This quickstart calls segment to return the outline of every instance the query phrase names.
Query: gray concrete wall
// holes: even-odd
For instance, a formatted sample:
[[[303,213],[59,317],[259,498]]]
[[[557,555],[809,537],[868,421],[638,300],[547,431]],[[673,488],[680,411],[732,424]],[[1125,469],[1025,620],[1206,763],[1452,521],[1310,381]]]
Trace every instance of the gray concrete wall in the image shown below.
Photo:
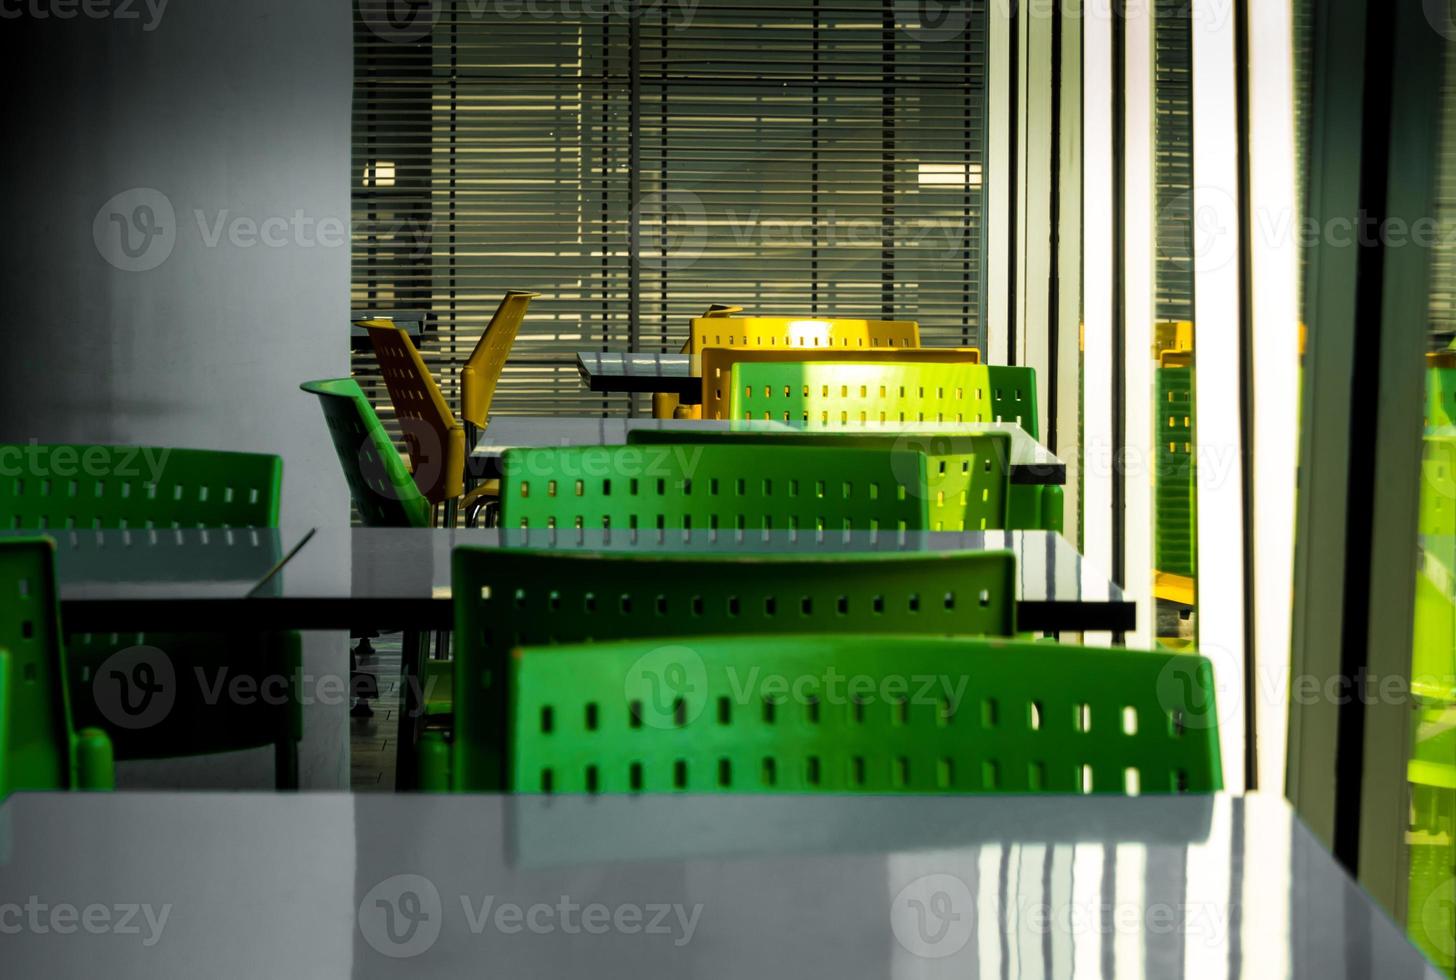
[[[0,440],[128,442],[279,453],[285,460],[282,522],[294,526],[348,523],[347,493],[316,404],[296,389],[301,380],[347,375],[352,31],[349,0],[199,0],[87,6],[42,0],[6,6],[0,30],[6,146],[0,200],[7,235],[0,251],[4,352],[0,359]],[[303,772],[305,786],[347,786],[347,706],[308,709]],[[150,781],[272,782],[270,759],[258,757],[123,774]],[[312,635],[305,654],[306,674],[346,670],[343,635]]]

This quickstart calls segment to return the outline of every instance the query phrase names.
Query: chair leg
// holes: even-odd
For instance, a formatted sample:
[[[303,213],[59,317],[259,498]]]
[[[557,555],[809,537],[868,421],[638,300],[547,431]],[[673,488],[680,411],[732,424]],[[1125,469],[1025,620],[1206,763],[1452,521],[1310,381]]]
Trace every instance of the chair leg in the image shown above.
[[[299,765],[298,742],[290,736],[275,742],[275,788],[280,791],[295,791],[299,789]]]
[[[422,696],[423,666],[427,637],[417,631],[409,630],[404,632],[402,639],[400,683],[402,687],[396,741],[396,791],[416,790],[418,783],[418,738],[423,726],[424,705]]]
[[[350,710],[351,717],[372,717],[374,712],[368,702],[379,697],[377,678],[373,674],[358,670],[356,650],[350,650],[350,691],[354,702]]]

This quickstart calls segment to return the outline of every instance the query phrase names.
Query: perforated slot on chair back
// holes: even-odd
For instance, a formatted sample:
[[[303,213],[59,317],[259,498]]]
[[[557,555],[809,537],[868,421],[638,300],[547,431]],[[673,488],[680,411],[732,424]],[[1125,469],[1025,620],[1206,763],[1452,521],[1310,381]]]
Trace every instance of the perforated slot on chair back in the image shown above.
[[[263,527],[277,525],[282,464],[280,457],[270,455],[132,446],[44,445],[0,445],[0,460],[8,460],[10,475],[0,476],[0,529]]]
[[[367,328],[410,457],[412,474],[422,495],[434,505],[460,495],[464,489],[464,431],[445,401],[435,381],[406,331],[387,320],[360,321]]]
[[[0,682],[9,689],[0,723],[4,728],[4,758],[0,758],[0,800],[13,789],[53,789],[71,786],[70,734],[71,726],[59,646],[60,638],[54,580],[53,544],[47,539],[0,540],[0,649],[5,655],[0,661]]]
[[[881,449],[808,446],[683,443],[674,445],[561,447],[508,450],[504,455],[501,489],[501,526],[507,528],[578,528],[627,531],[656,529],[781,531],[864,530],[888,532],[929,529],[925,456],[911,451],[895,456]]]
[[[1165,359],[1164,366],[1155,369],[1158,402],[1157,415],[1156,471],[1154,480],[1156,533],[1155,566],[1158,571],[1192,577],[1196,572],[1195,479],[1193,459],[1193,379],[1191,365]]]
[[[510,290],[500,304],[462,370],[461,377],[461,418],[483,429],[486,424],[494,393],[531,300],[541,295],[531,291]]]
[[[990,433],[862,432],[851,430],[817,431],[789,430],[744,423],[747,429],[701,430],[638,428],[629,430],[628,444],[652,445],[700,442],[706,444],[737,444],[747,446],[835,446],[878,450],[891,456],[891,469],[901,477],[912,475],[919,455],[925,457],[929,531],[968,531],[1006,529],[1008,516],[1010,436],[1001,432]]]
[[[691,320],[688,352],[696,354],[708,347],[788,348],[804,350],[840,348],[855,349],[919,347],[918,322],[837,318],[791,317],[741,317],[713,315]]]
[[[978,423],[994,421],[986,366],[980,365],[841,363],[806,362],[800,363],[743,362],[732,366],[730,413],[734,420],[767,420],[831,427],[871,424]]]
[[[756,557],[479,549],[461,547],[454,552],[452,579],[456,613],[455,718],[455,789],[501,789],[501,748],[506,742],[505,681],[508,652],[517,646],[598,641],[629,637],[826,632],[1009,635],[1014,632],[1015,557],[1006,551],[869,555],[804,556],[785,554]]]
[[[1016,423],[1034,439],[1040,439],[1035,372],[1033,368],[1018,366],[989,365],[987,369],[991,388],[993,421]]]
[[[722,420],[732,417],[730,409],[732,366],[737,363],[777,362],[782,363],[799,363],[810,361],[830,363],[917,364],[978,364],[980,355],[975,348],[914,348],[875,350],[826,350],[810,353],[797,349],[752,349],[740,347],[710,347],[703,350],[701,356],[701,418]]]
[[[534,646],[517,650],[511,665],[510,785],[515,791],[582,793],[680,792],[1067,793],[1137,794],[1216,791],[1222,785],[1210,664],[1198,656],[942,637],[812,635],[808,636],[694,637],[573,646]]]
[[[358,384],[350,378],[306,382],[300,388],[318,397],[330,435],[356,506],[364,525],[374,527],[430,527],[430,505],[419,492],[414,481]]]

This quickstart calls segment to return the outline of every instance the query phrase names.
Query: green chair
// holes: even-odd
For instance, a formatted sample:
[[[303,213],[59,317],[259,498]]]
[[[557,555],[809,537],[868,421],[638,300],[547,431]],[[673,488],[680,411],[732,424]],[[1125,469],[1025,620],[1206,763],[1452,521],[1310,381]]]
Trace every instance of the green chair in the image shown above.
[[[356,381],[352,377],[304,382],[299,388],[318,397],[333,443],[363,525],[370,527],[407,527],[426,528],[431,526],[431,504],[421,493],[403,460]]]
[[[45,538],[13,538],[0,541],[0,662],[0,801],[16,790],[108,789],[114,786],[112,747],[106,733],[96,728],[74,729],[70,710],[54,575],[54,543]]]
[[[830,428],[898,424],[911,428],[920,423],[985,424],[1001,421],[1017,422],[1034,438],[1038,437],[1034,371],[1030,368],[998,367],[976,364],[913,364],[798,362],[743,362],[732,365],[729,417],[734,420],[775,421]],[[1015,483],[1008,488],[1008,529],[1062,530],[1063,493],[1061,487]]]
[[[282,463],[277,456],[155,447],[58,444],[0,444],[0,453],[15,460],[21,474],[0,484],[0,501],[13,529],[272,527],[277,525]]]
[[[421,747],[421,785],[427,789],[494,790],[506,788],[498,749],[505,740],[508,654],[517,647],[626,638],[827,632],[1010,636],[1014,633],[1015,557],[1006,551],[801,556],[779,552],[757,556],[534,551],[461,547],[454,552],[452,582],[457,617],[452,752],[439,732],[428,733]]]
[[[729,417],[736,420],[780,421],[823,426],[850,426],[868,423],[987,423],[993,420],[988,369],[980,364],[798,362],[746,361],[732,365]]]
[[[1157,399],[1156,468],[1154,479],[1156,533],[1155,538],[1155,568],[1160,572],[1192,579],[1196,576],[1196,499],[1193,447],[1193,370],[1189,353],[1169,352],[1164,355],[1163,365],[1155,369]]]
[[[729,430],[635,428],[628,431],[628,444],[646,445],[693,443],[716,445],[819,447],[823,446],[874,449],[891,456],[892,470],[913,477],[923,455],[930,511],[928,528],[933,531],[998,530],[1007,528],[1010,437],[1004,433],[967,433],[867,432],[787,429],[751,423],[737,423]]]
[[[1034,439],[1040,440],[1035,371],[1032,367],[989,365],[988,370],[994,421],[1016,423]],[[1014,529],[1041,529],[1062,532],[1064,525],[1064,492],[1062,486],[1037,483],[1013,483],[1010,492],[1008,526]]]
[[[1155,794],[1216,791],[1222,785],[1210,664],[1202,657],[960,637],[814,634],[754,637],[700,636],[514,648],[505,679],[508,707],[501,741],[489,746],[506,789],[531,793],[771,792]]]
[[[1456,350],[1448,348],[1427,354],[1427,367],[1425,424],[1428,429],[1456,425],[1456,390]]]
[[[296,688],[301,655],[299,634],[245,631],[225,633],[72,634],[66,638],[71,708],[78,725],[107,731],[118,759],[175,758],[273,745],[277,787],[296,788],[302,719]],[[277,527],[282,461],[273,455],[130,446],[35,444],[0,447],[0,453],[19,459],[22,475],[0,481],[0,513],[9,514],[13,528],[42,530],[85,529],[169,529]],[[130,668],[154,669],[160,661],[171,667],[177,692],[164,716],[139,724],[111,717],[96,701],[97,675],[118,654]],[[218,672],[225,668],[229,684],[245,676],[269,685],[270,697],[242,698],[217,697]],[[286,690],[278,692],[277,678],[287,678]]]
[[[1019,366],[987,365],[988,381],[991,390],[992,414],[994,420],[1013,422],[1019,425],[1034,439],[1040,440],[1035,371],[1032,367]]]
[[[362,524],[367,527],[431,528],[433,506],[423,495],[361,388],[351,377],[304,382],[299,388],[319,398],[328,429]],[[418,737],[429,711],[421,711],[420,695],[428,690],[448,689],[448,662],[425,660],[425,634],[409,629],[402,634],[400,687],[402,694],[396,742],[396,777],[399,788],[413,787]],[[350,653],[351,688],[355,701],[350,714],[366,717],[374,714],[367,701],[378,697],[377,677],[358,669],[358,660],[373,653],[368,641],[378,633],[360,630],[352,632],[350,637],[361,641]]]
[[[596,530],[771,530],[794,531],[841,530],[926,530],[930,525],[925,457],[919,452],[897,461],[883,450],[824,446],[748,445],[725,443],[684,443],[652,446],[632,445],[512,449],[504,454],[501,487],[501,526],[508,529],[577,528]]]

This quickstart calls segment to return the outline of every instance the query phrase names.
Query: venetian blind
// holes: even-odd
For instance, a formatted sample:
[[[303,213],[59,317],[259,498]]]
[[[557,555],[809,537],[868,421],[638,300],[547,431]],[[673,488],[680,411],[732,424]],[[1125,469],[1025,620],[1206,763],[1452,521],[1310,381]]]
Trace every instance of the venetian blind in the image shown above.
[[[678,350],[690,319],[712,302],[740,304],[753,312],[915,318],[927,343],[982,345],[986,17],[984,4],[928,4],[858,0],[831,3],[553,2],[460,2],[399,6],[404,0],[358,0],[355,37],[353,308],[423,313],[429,325],[421,351],[454,405],[460,367],[506,288],[531,288],[544,295],[533,303],[496,396],[494,412],[625,414],[628,399],[586,392],[573,365],[576,350]],[[389,422],[388,401],[368,349],[355,351],[354,370]]]

